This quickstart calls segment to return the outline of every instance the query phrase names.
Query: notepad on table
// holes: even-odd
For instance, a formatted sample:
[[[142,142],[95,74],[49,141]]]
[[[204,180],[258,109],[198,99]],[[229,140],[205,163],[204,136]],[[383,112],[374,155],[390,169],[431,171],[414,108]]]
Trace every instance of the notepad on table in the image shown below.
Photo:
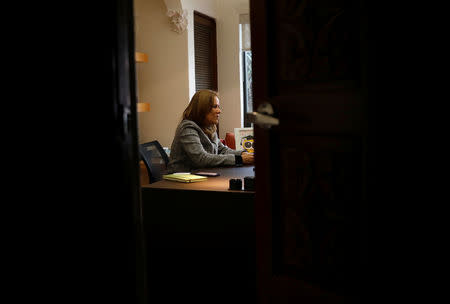
[[[175,174],[171,174],[163,175],[163,179],[168,180],[180,182],[189,183],[203,181],[207,180],[207,177],[188,173],[182,173],[184,174],[177,173],[173,173]]]

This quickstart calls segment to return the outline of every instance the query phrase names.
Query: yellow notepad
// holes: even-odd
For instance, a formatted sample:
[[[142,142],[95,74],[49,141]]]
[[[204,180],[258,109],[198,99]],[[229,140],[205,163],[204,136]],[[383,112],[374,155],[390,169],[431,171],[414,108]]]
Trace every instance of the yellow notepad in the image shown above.
[[[174,181],[187,183],[203,181],[207,180],[207,177],[203,176],[196,175],[188,173],[184,174],[174,173],[176,174],[173,174],[163,175],[163,179],[168,180]]]

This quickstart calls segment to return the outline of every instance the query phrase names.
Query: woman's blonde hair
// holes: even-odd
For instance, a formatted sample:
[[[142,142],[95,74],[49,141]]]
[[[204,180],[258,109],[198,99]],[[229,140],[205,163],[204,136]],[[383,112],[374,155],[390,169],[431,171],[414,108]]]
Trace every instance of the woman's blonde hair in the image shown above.
[[[193,121],[202,128],[203,131],[207,134],[210,139],[213,135],[217,130],[216,124],[206,125],[205,122],[206,115],[210,112],[214,105],[214,99],[215,97],[219,98],[218,92],[211,90],[207,89],[203,89],[196,92],[192,98],[189,104],[183,113],[182,119],[188,119]]]

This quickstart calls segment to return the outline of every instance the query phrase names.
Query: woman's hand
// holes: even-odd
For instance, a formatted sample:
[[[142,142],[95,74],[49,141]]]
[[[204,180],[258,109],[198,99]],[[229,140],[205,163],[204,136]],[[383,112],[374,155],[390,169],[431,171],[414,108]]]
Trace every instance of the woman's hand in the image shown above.
[[[241,156],[242,158],[243,164],[253,164],[254,162],[254,155],[250,153],[246,152],[242,152]]]

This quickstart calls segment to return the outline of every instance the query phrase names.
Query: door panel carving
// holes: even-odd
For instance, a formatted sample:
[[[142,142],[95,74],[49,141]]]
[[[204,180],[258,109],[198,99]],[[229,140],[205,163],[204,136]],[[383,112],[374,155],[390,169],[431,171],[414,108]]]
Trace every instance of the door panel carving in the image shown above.
[[[289,143],[282,153],[280,172],[284,182],[281,186],[282,194],[278,211],[273,214],[279,214],[278,224],[273,235],[281,245],[281,251],[274,255],[274,263],[279,275],[288,275],[325,288],[340,289],[350,282],[348,275],[356,267],[358,260],[359,237],[357,228],[359,217],[359,206],[361,202],[362,161],[361,156],[361,140],[356,137],[322,136],[289,136],[282,140]]]
[[[359,76],[360,63],[359,52],[360,37],[359,28],[359,20],[360,16],[355,1],[341,0],[328,0],[314,1],[304,0],[300,1],[282,1],[273,7],[275,14],[271,25],[274,29],[272,38],[276,47],[271,50],[278,62],[273,68],[275,77],[277,81],[277,92],[284,90],[293,91],[304,88],[313,89],[328,87],[332,88],[351,87],[355,86]]]

